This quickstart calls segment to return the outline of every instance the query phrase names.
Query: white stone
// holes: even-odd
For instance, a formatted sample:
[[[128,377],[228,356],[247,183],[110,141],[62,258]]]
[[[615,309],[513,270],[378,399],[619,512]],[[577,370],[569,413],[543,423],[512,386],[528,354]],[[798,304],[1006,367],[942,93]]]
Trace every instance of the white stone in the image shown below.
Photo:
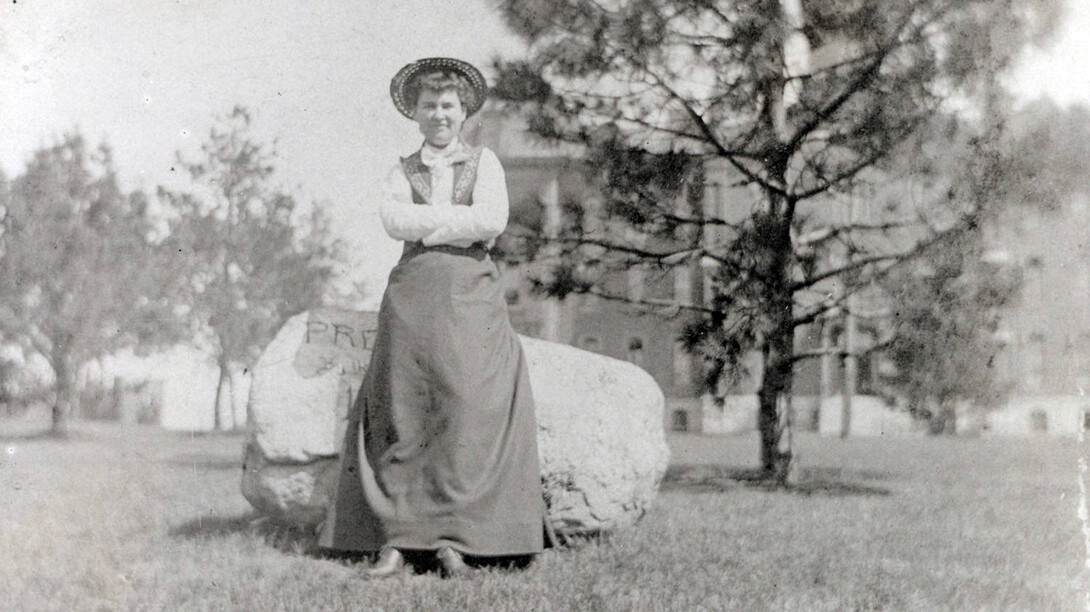
[[[648,373],[631,363],[602,356],[565,345],[524,337],[522,341],[529,368],[537,411],[541,466],[550,519],[558,532],[581,533],[612,530],[632,524],[644,513],[655,496],[669,458],[663,427],[664,398],[661,390]]]
[[[370,354],[366,341],[374,336],[375,313],[356,313],[334,309],[320,309],[295,315],[285,324],[266,348],[254,368],[249,400],[251,440],[271,463],[304,463],[337,456],[343,435],[347,412]]]
[[[653,500],[669,459],[663,426],[664,396],[652,377],[636,365],[559,344],[520,336],[528,364],[536,404],[542,476],[550,521],[558,532],[571,535],[610,531],[635,523]],[[321,521],[329,504],[338,471],[335,457],[343,440],[346,412],[369,356],[375,314],[325,309],[293,317],[279,332],[256,366],[249,405],[253,419],[242,486],[244,496],[260,511],[279,521],[300,525],[315,525]],[[342,322],[344,334],[314,335],[321,323],[335,320]],[[351,333],[361,340],[358,346],[346,346]]]
[[[242,494],[257,510],[281,523],[302,526],[315,526],[323,520],[332,501],[338,476],[338,459],[321,459],[305,464],[275,464],[268,461],[257,447],[251,445],[246,448],[241,485]]]

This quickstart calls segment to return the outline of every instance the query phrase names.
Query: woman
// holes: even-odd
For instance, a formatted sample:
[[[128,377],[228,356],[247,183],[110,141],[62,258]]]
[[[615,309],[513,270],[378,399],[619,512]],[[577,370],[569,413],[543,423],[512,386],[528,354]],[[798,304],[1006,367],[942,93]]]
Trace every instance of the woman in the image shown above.
[[[405,242],[402,258],[393,270],[380,308],[377,338],[371,362],[349,419],[337,495],[319,542],[327,548],[379,552],[378,561],[364,573],[372,578],[394,575],[405,565],[402,551],[434,551],[447,576],[467,571],[462,555],[487,556],[531,555],[542,549],[543,514],[533,401],[521,345],[511,327],[496,268],[487,251],[507,224],[508,202],[502,166],[490,149],[468,147],[459,137],[464,120],[482,107],[486,87],[481,73],[468,63],[448,58],[427,58],[405,66],[391,82],[391,94],[398,111],[415,121],[424,137],[422,149],[398,163],[387,176],[380,216],[388,235]]]

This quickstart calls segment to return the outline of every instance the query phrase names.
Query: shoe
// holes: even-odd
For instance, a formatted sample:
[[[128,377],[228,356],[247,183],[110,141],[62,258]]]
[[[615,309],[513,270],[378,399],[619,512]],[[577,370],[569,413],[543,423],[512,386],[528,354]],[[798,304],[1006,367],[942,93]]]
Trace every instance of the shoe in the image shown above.
[[[462,554],[448,546],[437,549],[436,556],[441,565],[442,571],[442,575],[447,578],[462,576],[469,574],[473,571],[465,562]]]
[[[405,566],[404,556],[396,548],[384,548],[380,552],[377,560],[369,567],[362,571],[363,578],[372,579],[386,578],[399,573]]]

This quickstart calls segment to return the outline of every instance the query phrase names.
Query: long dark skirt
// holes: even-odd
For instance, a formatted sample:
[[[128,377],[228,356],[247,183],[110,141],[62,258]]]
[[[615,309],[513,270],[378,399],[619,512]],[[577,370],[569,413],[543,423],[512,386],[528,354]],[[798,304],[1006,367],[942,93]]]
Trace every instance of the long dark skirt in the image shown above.
[[[337,550],[375,551],[387,546],[403,549],[435,549],[445,545],[471,555],[523,555],[542,550],[543,509],[533,400],[521,345],[511,326],[495,263],[480,248],[418,247],[407,251],[391,274],[380,312],[376,342],[370,365],[349,418],[336,497],[320,539],[320,545]]]

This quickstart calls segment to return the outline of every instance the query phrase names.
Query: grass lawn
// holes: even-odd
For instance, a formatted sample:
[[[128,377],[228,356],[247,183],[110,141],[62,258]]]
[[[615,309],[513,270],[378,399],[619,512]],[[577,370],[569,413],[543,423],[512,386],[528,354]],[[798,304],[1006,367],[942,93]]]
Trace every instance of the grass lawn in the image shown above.
[[[310,555],[301,537],[252,524],[253,514],[238,490],[242,436],[173,434],[152,429],[83,424],[69,442],[20,436],[0,421],[0,603],[1,608],[23,610],[765,610],[1080,610],[1088,584],[1078,508],[1078,444],[1073,440],[1027,438],[838,440],[805,435],[797,438],[802,480],[796,491],[765,490],[745,479],[758,454],[755,437],[672,436],[673,461],[657,505],[636,528],[574,549],[546,551],[527,570],[485,570],[468,579],[442,580],[434,572],[369,583],[360,580],[351,564]]]

